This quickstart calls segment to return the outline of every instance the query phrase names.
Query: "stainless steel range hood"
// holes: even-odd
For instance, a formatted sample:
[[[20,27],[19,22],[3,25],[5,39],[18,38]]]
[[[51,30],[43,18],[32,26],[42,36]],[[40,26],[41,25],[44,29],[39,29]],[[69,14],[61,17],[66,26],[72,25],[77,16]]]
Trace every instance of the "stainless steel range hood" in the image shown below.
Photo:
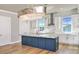
[[[50,21],[48,25],[49,26],[54,25],[54,15],[53,17],[54,13],[50,13],[50,20],[49,18]]]

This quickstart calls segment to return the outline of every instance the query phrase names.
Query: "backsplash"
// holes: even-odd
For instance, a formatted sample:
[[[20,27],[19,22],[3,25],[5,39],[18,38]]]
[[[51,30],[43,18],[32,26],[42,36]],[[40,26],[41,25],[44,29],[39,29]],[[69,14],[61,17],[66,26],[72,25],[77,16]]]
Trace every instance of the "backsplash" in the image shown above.
[[[36,33],[38,30],[38,33],[47,33],[52,34],[50,33],[54,34],[55,32],[55,26],[47,26],[49,27],[45,27],[43,31],[39,31],[39,29],[38,28],[32,29],[32,33]]]

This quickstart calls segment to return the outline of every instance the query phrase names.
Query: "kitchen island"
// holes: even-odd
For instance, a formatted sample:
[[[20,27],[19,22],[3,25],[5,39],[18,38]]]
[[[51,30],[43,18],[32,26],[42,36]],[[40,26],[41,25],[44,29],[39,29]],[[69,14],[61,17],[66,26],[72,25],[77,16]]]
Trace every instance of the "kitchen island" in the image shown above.
[[[22,45],[26,45],[34,47],[48,50],[53,51],[57,51],[59,46],[59,37],[49,37],[45,36],[47,37],[43,36],[33,35],[22,35]]]

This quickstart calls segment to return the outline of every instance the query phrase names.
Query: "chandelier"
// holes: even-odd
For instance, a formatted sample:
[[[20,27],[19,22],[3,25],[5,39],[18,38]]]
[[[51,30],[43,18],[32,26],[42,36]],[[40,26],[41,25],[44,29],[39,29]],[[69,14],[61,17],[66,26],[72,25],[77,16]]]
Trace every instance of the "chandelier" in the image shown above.
[[[20,11],[18,14],[19,19],[26,20],[35,20],[43,17],[45,13],[44,14],[43,6],[39,6],[39,7],[30,8],[26,8]]]

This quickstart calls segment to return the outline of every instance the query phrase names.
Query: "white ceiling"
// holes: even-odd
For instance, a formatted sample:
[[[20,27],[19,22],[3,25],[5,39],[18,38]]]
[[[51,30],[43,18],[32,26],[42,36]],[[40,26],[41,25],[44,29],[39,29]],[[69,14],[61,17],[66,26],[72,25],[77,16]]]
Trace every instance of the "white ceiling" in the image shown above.
[[[47,8],[47,11],[48,13],[53,12],[61,12],[70,10],[74,8],[78,8],[78,5],[74,4],[76,5],[71,4],[73,5],[69,4],[60,4],[56,5],[53,5],[52,7],[52,5]]]
[[[37,6],[40,6],[42,4],[0,4],[0,9],[1,9],[14,12],[18,12],[22,10],[23,9]],[[78,5],[76,4],[51,4],[47,5],[48,9],[47,7],[47,12],[50,12],[48,13],[53,12],[54,12],[66,10],[70,10],[70,9],[78,7]],[[44,6],[44,5],[43,4],[43,6]]]

